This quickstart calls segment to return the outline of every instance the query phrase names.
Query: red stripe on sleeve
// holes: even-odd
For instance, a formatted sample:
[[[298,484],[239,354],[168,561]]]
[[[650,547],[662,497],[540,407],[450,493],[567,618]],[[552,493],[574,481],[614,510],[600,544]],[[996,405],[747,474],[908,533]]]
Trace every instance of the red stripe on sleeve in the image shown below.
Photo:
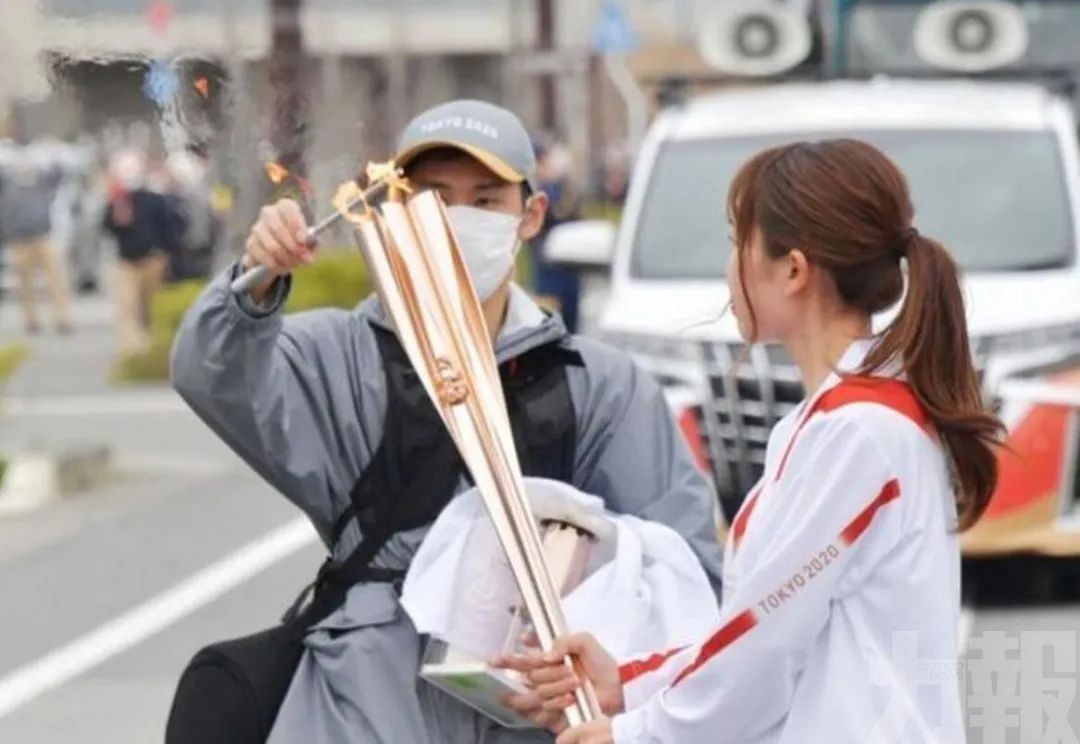
[[[747,610],[731,620],[706,641],[694,662],[680,672],[673,682],[672,687],[694,672],[758,624],[758,620],[752,610]],[[900,497],[900,489],[898,480],[892,479],[885,484],[879,493],[840,533],[839,539],[844,548],[850,547],[868,528],[881,507]],[[658,667],[671,655],[669,654],[659,661],[654,668]]]
[[[672,684],[672,688],[699,668],[725,648],[737,640],[757,624],[757,620],[752,610],[746,610],[728,622],[706,641],[694,662],[679,673]]]
[[[880,508],[886,504],[900,497],[900,488],[897,479],[892,479],[886,483],[876,498],[844,528],[840,535],[840,539],[845,545],[850,546],[864,533]]]
[[[787,445],[783,454],[774,479],[774,483],[779,481],[786,467],[790,455],[798,436],[810,418],[817,410],[816,406],[805,413],[803,417],[798,423],[792,435],[788,441]]]
[[[663,653],[656,653],[645,659],[631,661],[619,667],[620,681],[625,685],[644,674],[657,670],[669,659],[686,648],[686,645]]]
[[[757,499],[760,493],[760,489],[751,494],[740,509],[735,518],[732,525],[732,537],[733,545],[737,548],[745,533],[751,515],[756,504]]]

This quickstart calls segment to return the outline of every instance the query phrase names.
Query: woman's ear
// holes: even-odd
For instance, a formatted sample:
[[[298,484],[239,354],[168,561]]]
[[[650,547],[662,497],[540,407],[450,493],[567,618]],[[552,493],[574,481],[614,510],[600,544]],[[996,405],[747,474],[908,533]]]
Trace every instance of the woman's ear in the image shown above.
[[[786,296],[791,296],[799,293],[806,287],[810,279],[810,270],[811,266],[804,252],[798,249],[793,249],[786,256],[786,267],[787,274],[784,292]]]
[[[538,234],[543,227],[548,207],[548,196],[541,191],[530,195],[525,202],[522,220],[518,229],[518,238],[522,241],[530,240]]]

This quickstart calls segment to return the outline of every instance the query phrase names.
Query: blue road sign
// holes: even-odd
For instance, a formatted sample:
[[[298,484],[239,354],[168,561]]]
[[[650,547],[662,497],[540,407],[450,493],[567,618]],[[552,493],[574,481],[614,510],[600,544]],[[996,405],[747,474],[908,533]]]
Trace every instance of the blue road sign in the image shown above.
[[[150,64],[146,72],[142,88],[144,95],[159,106],[163,106],[175,96],[180,86],[179,78],[175,66],[168,60],[154,60]]]
[[[640,45],[639,37],[629,20],[620,0],[605,0],[601,7],[599,15],[592,30],[591,39],[593,51],[599,54],[625,54],[635,51]]]

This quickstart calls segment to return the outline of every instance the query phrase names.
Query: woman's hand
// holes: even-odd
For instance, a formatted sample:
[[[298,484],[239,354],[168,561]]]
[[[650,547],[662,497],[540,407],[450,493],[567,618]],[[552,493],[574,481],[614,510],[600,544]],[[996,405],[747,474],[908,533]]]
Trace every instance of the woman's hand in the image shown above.
[[[614,715],[624,710],[623,690],[617,663],[590,633],[578,633],[557,639],[551,650],[543,653],[536,651],[495,659],[493,666],[515,670],[521,673],[532,689],[530,694],[510,697],[506,703],[516,710],[558,734],[557,729],[539,720],[551,721],[551,714],[558,714],[560,727],[566,725],[561,713],[573,704],[575,691],[582,683],[563,661],[568,655],[577,660],[580,669],[592,684],[602,712],[607,715]]]
[[[556,744],[614,744],[611,721],[606,716],[566,731],[557,737]]]
[[[490,663],[494,668],[510,669],[520,673],[529,689],[528,693],[504,696],[503,702],[519,714],[531,720],[539,726],[557,734],[566,728],[567,723],[564,713],[565,709],[573,703],[572,693],[579,685],[577,678],[564,664],[550,665],[544,659],[544,655],[539,651],[496,658]]]
[[[503,702],[518,713],[532,721],[538,726],[557,735],[566,729],[567,723],[565,715],[562,709],[556,710],[545,709],[542,699],[534,690],[524,694],[516,695],[508,695],[503,698]],[[503,668],[512,668],[504,666]]]

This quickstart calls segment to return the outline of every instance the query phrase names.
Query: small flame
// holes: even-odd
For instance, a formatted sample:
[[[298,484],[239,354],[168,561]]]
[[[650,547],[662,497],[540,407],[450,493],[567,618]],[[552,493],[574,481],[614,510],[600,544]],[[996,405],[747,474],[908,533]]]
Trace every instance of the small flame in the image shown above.
[[[268,177],[274,184],[279,185],[290,175],[288,170],[283,166],[275,162],[267,162],[264,167]]]
[[[195,80],[194,85],[195,89],[200,93],[203,98],[209,98],[209,79],[203,75]]]
[[[351,179],[338,186],[332,199],[331,203],[344,218],[357,224],[361,223],[362,212],[353,211],[362,206],[367,207],[363,197],[363,192],[355,181]]]
[[[366,168],[366,173],[369,183],[373,184],[379,181],[385,181],[391,191],[396,190],[406,193],[412,193],[413,189],[409,182],[404,176],[402,169],[398,168],[392,160],[384,163],[369,162]]]

